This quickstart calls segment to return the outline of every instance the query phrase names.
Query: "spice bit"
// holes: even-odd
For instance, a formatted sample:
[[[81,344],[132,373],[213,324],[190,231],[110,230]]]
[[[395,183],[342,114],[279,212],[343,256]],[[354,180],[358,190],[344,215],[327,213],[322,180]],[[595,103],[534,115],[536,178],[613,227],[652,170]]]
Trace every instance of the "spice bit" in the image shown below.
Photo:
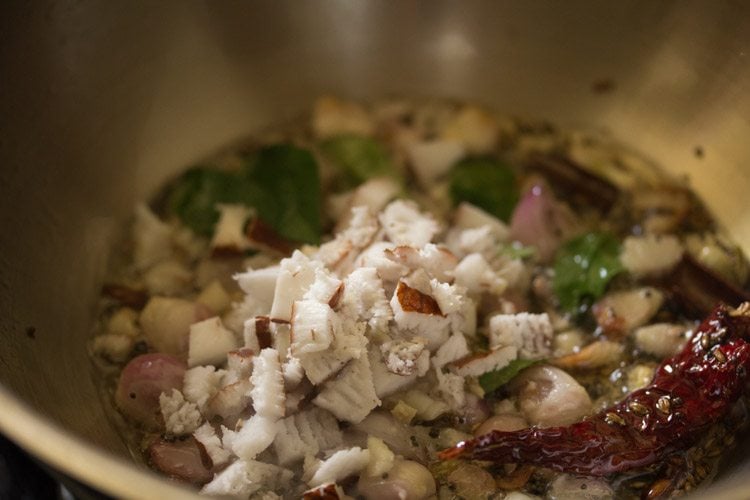
[[[608,412],[605,417],[605,422],[610,425],[615,425],[625,426],[626,424],[625,420],[621,416],[616,413],[612,412]]]
[[[628,408],[635,414],[639,416],[643,416],[648,415],[649,411],[648,407],[636,401],[632,401],[628,404]]]
[[[665,395],[658,398],[658,399],[655,405],[657,410],[661,413],[667,415],[671,412],[671,402],[669,396]]]
[[[712,352],[713,357],[721,363],[726,363],[727,359],[721,348],[717,347]]]

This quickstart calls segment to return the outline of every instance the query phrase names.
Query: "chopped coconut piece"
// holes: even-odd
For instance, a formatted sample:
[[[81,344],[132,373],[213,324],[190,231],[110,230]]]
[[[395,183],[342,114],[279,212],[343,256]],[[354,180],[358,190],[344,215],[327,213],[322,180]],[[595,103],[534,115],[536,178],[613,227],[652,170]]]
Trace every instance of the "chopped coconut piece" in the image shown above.
[[[385,207],[379,218],[389,240],[397,245],[408,245],[416,247],[422,247],[431,241],[440,230],[439,224],[429,214],[421,213],[414,202],[400,200],[396,200]]]
[[[450,281],[453,276],[452,272],[458,263],[457,257],[446,248],[430,243],[419,249],[405,245],[398,246],[393,249],[386,249],[384,252],[386,257],[407,267],[413,270],[418,269],[423,269],[431,276],[441,281]]]
[[[173,252],[171,240],[172,236],[172,228],[167,224],[163,222],[144,204],[138,204],[135,209],[135,220],[133,226],[133,239],[134,243],[133,258],[136,268],[143,270],[160,261],[170,258]]]
[[[187,400],[197,404],[198,408],[203,411],[207,402],[219,389],[226,372],[223,370],[217,370],[212,366],[197,366],[187,370],[184,375],[182,392]]]
[[[326,304],[332,307],[336,306],[343,292],[343,282],[324,269],[316,270],[315,280],[303,297],[304,300],[311,300]]]
[[[190,270],[184,265],[178,261],[173,259],[167,259],[159,262],[150,267],[143,275],[143,281],[150,295],[178,295],[190,290],[193,276]]]
[[[393,312],[386,297],[382,282],[375,268],[369,267],[360,267],[347,276],[344,280],[344,290],[339,305],[342,315],[353,317],[362,321],[366,321],[372,331],[384,331],[393,317]]]
[[[283,374],[285,390],[289,391],[295,389],[302,381],[304,379],[305,373],[304,369],[299,359],[294,357],[288,357],[286,361],[282,365],[282,374]]]
[[[452,362],[465,357],[469,355],[470,353],[466,339],[464,335],[460,333],[455,333],[450,336],[450,338],[439,347],[432,358],[432,365],[438,368],[442,367]]]
[[[542,359],[550,357],[552,353],[552,346],[553,328],[547,313],[533,314],[523,312],[515,314],[500,314],[491,316],[489,326],[489,340],[491,348],[506,346],[515,346],[518,350],[519,359]]]
[[[366,248],[357,258],[354,264],[356,268],[353,273],[362,268],[374,268],[381,279],[386,282],[394,283],[409,272],[409,269],[405,266],[388,258],[385,251],[396,249],[396,245],[390,242],[378,241]]]
[[[367,441],[367,448],[370,453],[369,460],[366,470],[366,475],[370,477],[378,477],[388,473],[395,463],[395,455],[384,442],[384,441],[376,437],[368,436]]]
[[[225,327],[234,332],[239,337],[243,335],[246,320],[255,316],[263,316],[268,314],[268,308],[257,300],[251,295],[245,295],[241,303],[233,303],[230,311],[222,316]]]
[[[221,441],[217,435],[213,426],[208,421],[195,430],[193,433],[194,438],[202,445],[211,459],[214,466],[220,466],[228,462],[232,455],[230,452],[222,447]]]
[[[513,360],[517,359],[517,350],[516,346],[506,346],[494,349],[486,353],[481,353],[472,355],[455,362],[452,365],[456,373],[461,376],[479,376],[485,373],[505,367]]]
[[[294,302],[291,329],[291,351],[296,356],[325,350],[330,345],[341,328],[338,316],[328,304],[312,300],[303,300]]]
[[[380,404],[374,388],[372,374],[369,361],[367,356],[362,356],[358,359],[352,360],[335,378],[326,382],[318,395],[312,402],[318,406],[327,409],[339,419],[353,423],[357,423],[363,420],[369,412]]]
[[[464,287],[475,296],[484,293],[488,293],[499,296],[504,293],[508,285],[507,281],[503,278],[497,275],[490,265],[480,253],[471,253],[462,259],[458,265],[454,268],[455,283]]]
[[[257,352],[265,348],[273,346],[273,340],[271,322],[269,316],[256,316],[245,321],[243,330],[244,346],[252,351]]]
[[[159,403],[165,426],[167,432],[177,436],[185,434],[189,434],[196,430],[201,424],[203,419],[196,404],[186,400],[181,392],[176,389],[172,389],[171,393],[161,393],[159,397]]]
[[[312,261],[299,250],[295,250],[291,257],[283,259],[280,264],[280,268],[275,288],[273,302],[271,309],[270,316],[273,321],[290,322],[292,317],[292,311],[294,302],[301,299],[315,279],[316,270],[322,266],[319,262]]]
[[[398,340],[388,341],[382,344],[380,348],[386,367],[393,373],[400,375],[410,375],[416,372],[417,368],[417,361],[419,357],[425,349],[425,342],[418,338],[408,340]]]
[[[219,219],[216,224],[210,246],[216,252],[226,252],[239,254],[250,247],[250,243],[246,235],[245,230],[246,223],[253,213],[253,210],[242,204],[217,204],[216,208],[219,212]]]
[[[327,483],[339,481],[357,473],[362,470],[368,465],[370,457],[369,450],[362,450],[358,447],[338,451],[320,465],[308,484],[311,486],[317,486]]]
[[[135,345],[135,341],[131,336],[110,333],[107,333],[96,336],[92,341],[91,346],[92,351],[97,355],[102,356],[113,362],[123,362],[127,361],[131,354]]]
[[[443,373],[440,368],[435,368],[436,377],[438,382],[437,391],[445,402],[448,404],[451,410],[457,411],[463,407],[466,400],[464,388],[465,382],[465,377],[451,373]]]
[[[496,255],[499,244],[499,238],[494,234],[491,226],[482,226],[477,228],[463,229],[454,228],[449,231],[445,241],[448,248],[455,254],[460,257],[473,253],[478,253],[490,260]]]
[[[293,477],[293,473],[278,466],[252,460],[248,461],[242,460],[237,460],[222,471],[216,474],[213,480],[204,486],[201,491],[202,494],[221,497],[246,498],[263,488],[277,490],[286,487]]]
[[[237,341],[233,333],[224,327],[219,317],[213,317],[190,326],[188,357],[188,366],[193,367],[199,365],[217,365],[223,363],[226,357],[226,352],[237,348]]]
[[[324,96],[317,99],[314,105],[312,115],[312,130],[318,138],[325,139],[344,134],[371,135],[374,129],[374,124],[368,112],[358,103],[343,100],[330,96]]]
[[[208,284],[201,292],[195,301],[206,306],[212,311],[217,314],[221,314],[229,308],[231,304],[231,298],[219,280],[215,279]]]
[[[317,455],[319,451],[331,449],[341,445],[343,441],[343,435],[334,416],[325,410],[318,408],[313,408],[281,420],[277,423],[278,429],[274,443],[274,449],[280,465],[286,466],[303,459],[309,455]]]
[[[254,367],[251,379],[253,386],[251,393],[254,408],[257,415],[270,418],[274,420],[284,416],[285,409],[284,400],[285,396],[284,389],[284,382],[278,352],[274,349],[268,348],[262,350],[254,360]]]
[[[351,214],[348,219],[348,226],[343,230],[338,232],[333,240],[323,244],[315,254],[315,258],[329,268],[339,271],[348,271],[357,253],[371,243],[379,228],[378,220],[366,207],[356,206],[351,209]]]
[[[620,260],[625,268],[636,277],[651,276],[662,274],[668,271],[680,261],[684,250],[678,238],[672,235],[659,235],[649,234],[640,237],[630,236],[623,241],[622,252],[620,256]]]
[[[241,380],[225,385],[210,398],[206,406],[205,413],[209,416],[219,415],[225,420],[238,416],[248,408],[250,404],[250,392],[252,385],[248,379]]]
[[[461,229],[474,229],[489,226],[490,230],[489,233],[493,235],[498,241],[507,241],[510,230],[506,224],[496,217],[468,202],[461,202],[456,209],[454,215],[454,226]]]
[[[227,353],[227,372],[222,383],[225,385],[236,382],[240,380],[248,380],[252,372],[254,354],[253,350],[246,348],[243,348],[231,351]]]
[[[389,177],[376,177],[368,180],[356,188],[353,192],[349,202],[351,208],[358,207],[366,207],[372,215],[379,212],[392,200],[401,192],[402,188],[398,181]],[[349,214],[351,217],[351,210]]]
[[[466,104],[445,124],[440,136],[445,140],[455,140],[462,144],[470,154],[484,154],[492,152],[498,141],[500,130],[500,124],[497,118],[486,110],[474,105]]]
[[[255,270],[249,270],[243,273],[234,274],[234,277],[242,291],[254,298],[259,305],[260,309],[264,310],[263,314],[267,314],[270,310],[273,303],[276,284],[280,271],[280,266],[275,265]]]
[[[427,346],[430,351],[437,349],[449,337],[450,321],[442,312],[437,302],[433,297],[407,285],[404,281],[400,281],[390,303],[398,329],[402,331],[408,331],[427,340]]]
[[[408,156],[417,179],[421,185],[428,187],[436,180],[446,175],[453,165],[465,155],[465,148],[460,142],[451,140],[433,140],[431,141],[423,141],[410,144],[407,149]]]
[[[427,372],[429,368],[429,362],[430,356],[429,351],[424,350],[416,361],[417,368],[415,372],[409,375],[399,375],[392,372],[388,369],[381,354],[380,349],[374,347],[370,350],[369,357],[375,390],[376,394],[378,398],[384,398],[408,387]]]
[[[450,408],[445,402],[434,398],[423,392],[418,390],[410,390],[403,394],[402,399],[406,404],[416,409],[416,415],[418,419],[425,421],[430,421],[435,419],[448,412]]]
[[[265,417],[255,414],[244,422],[242,428],[238,431],[231,431],[225,428],[223,432],[223,445],[226,449],[229,446],[235,455],[244,460],[252,460],[259,454],[268,448],[272,443],[275,438],[277,430],[277,419]]]

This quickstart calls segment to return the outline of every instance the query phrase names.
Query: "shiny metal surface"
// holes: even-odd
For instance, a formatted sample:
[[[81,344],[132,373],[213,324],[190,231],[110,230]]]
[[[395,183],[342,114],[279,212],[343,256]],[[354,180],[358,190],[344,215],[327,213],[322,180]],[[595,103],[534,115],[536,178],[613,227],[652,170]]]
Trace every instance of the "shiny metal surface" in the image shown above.
[[[750,206],[746,194],[750,189],[750,5],[737,2],[383,2],[356,0],[296,2],[72,2],[3,3],[0,7],[0,194],[0,430],[52,465],[113,495],[129,497],[183,497],[187,493],[129,464],[125,447],[109,425],[96,393],[85,347],[90,333],[93,305],[114,232],[136,200],[152,193],[157,185],[182,166],[259,127],[302,110],[321,91],[366,98],[387,94],[456,96],[487,103],[502,111],[550,119],[564,125],[603,127],[676,173],[686,174],[724,224],[750,251]],[[749,498],[750,486],[741,483],[750,470],[750,458],[738,454],[735,465],[706,497]],[[592,85],[605,80],[615,84],[609,93],[592,92]]]

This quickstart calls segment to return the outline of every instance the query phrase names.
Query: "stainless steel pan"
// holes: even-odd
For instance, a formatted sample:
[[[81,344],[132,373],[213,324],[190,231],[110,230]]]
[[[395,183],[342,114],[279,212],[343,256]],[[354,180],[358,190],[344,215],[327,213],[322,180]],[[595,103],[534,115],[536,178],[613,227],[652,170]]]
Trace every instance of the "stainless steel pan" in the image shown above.
[[[750,7],[741,2],[595,2],[386,2],[361,0],[221,2],[97,2],[77,1],[4,2],[0,7],[0,397],[0,430],[48,463],[85,482],[117,496],[170,498],[186,493],[131,464],[124,445],[107,421],[95,387],[85,349],[99,284],[115,230],[135,203],[181,167],[266,124],[295,114],[323,91],[367,98],[391,93],[450,96],[480,100],[507,112],[547,118],[562,124],[604,127],[675,172],[686,174],[720,219],[750,251],[750,139]],[[739,451],[716,487],[726,498],[749,498],[750,486],[741,483],[750,470],[750,458]]]

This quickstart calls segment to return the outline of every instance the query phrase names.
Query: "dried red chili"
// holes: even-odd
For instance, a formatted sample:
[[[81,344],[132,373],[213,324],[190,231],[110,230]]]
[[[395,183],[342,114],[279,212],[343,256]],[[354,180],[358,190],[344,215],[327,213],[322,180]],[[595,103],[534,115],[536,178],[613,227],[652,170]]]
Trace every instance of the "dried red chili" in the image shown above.
[[[598,476],[602,476],[652,464],[675,452],[688,448],[727,413],[745,390],[750,358],[750,302],[735,310],[720,305],[705,319],[682,351],[660,365],[650,385],[632,393],[617,404],[583,421],[564,427],[530,428],[512,432],[494,431],[441,452],[440,459],[463,458],[512,463],[531,463],[559,471]]]

